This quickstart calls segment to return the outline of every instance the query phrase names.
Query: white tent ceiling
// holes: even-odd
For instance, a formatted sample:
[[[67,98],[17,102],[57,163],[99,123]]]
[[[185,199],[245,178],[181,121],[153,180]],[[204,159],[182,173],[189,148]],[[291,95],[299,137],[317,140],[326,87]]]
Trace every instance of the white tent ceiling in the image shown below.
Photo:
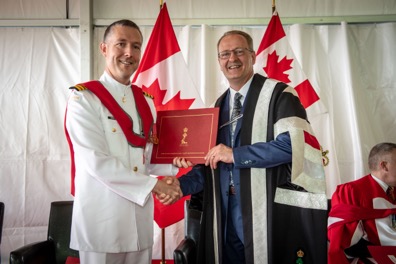
[[[42,25],[46,23],[56,25],[77,25],[80,18],[84,18],[89,10],[95,25],[108,24],[108,20],[122,17],[134,19],[140,25],[153,25],[158,14],[160,1],[156,0],[79,0],[37,0],[33,1],[27,0],[2,0],[0,11],[0,25]],[[352,22],[384,22],[396,21],[396,1],[392,0],[325,0],[321,1],[313,0],[278,0],[275,4],[283,19],[283,24],[310,23],[337,23],[341,21]],[[201,0],[197,1],[175,0],[168,0],[168,9],[174,25],[198,25],[203,24],[216,25],[242,25],[262,25],[267,23],[272,13],[272,0]]]

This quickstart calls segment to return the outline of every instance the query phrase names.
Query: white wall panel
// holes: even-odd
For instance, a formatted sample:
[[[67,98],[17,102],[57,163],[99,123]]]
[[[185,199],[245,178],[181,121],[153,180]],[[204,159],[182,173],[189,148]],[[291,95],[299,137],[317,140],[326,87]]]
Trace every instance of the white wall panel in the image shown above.
[[[182,19],[185,20],[192,20],[197,24],[211,24],[213,23],[206,23],[205,20],[217,19],[226,19],[237,22],[241,19],[269,18],[271,15],[272,0],[246,0],[242,1],[238,0],[202,0],[198,1],[188,0],[168,0],[167,3],[170,16],[174,20]],[[280,0],[276,2],[277,9],[285,21],[288,18],[330,17],[361,16],[396,15],[396,1],[392,0],[326,0],[322,1],[314,0]],[[0,0],[0,20],[27,19],[74,19],[79,18],[79,13],[80,0],[74,0]],[[93,15],[94,19],[110,19],[127,18],[144,21],[144,23],[153,24],[159,12],[159,0],[92,0],[93,8]]]
[[[0,0],[0,18],[3,19],[62,19],[66,18],[66,0],[33,0],[21,0],[17,1],[13,0]]]

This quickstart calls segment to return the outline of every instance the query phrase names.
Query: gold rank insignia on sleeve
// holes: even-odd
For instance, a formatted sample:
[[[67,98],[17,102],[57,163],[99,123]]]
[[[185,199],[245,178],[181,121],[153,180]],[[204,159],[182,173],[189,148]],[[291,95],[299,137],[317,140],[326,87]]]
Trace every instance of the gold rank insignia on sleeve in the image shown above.
[[[79,91],[88,90],[88,88],[80,84],[78,84],[69,88],[70,89],[78,90]]]
[[[143,95],[152,99],[154,99],[154,96],[150,94],[147,92],[143,91]]]

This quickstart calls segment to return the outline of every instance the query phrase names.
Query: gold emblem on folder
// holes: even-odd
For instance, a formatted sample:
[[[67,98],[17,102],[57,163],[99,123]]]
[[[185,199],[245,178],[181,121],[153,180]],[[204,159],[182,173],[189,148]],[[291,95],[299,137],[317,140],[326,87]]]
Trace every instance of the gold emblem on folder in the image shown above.
[[[188,133],[188,129],[186,126],[183,130],[182,138],[181,140],[181,144],[179,145],[183,146],[187,146],[188,144],[187,140],[186,142],[187,135],[188,137],[187,131]]]

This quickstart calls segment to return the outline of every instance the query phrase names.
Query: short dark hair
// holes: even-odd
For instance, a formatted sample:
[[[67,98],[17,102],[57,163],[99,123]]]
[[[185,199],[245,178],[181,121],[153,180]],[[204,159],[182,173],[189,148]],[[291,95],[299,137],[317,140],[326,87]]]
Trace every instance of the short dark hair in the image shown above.
[[[103,38],[103,42],[105,42],[108,36],[111,32],[111,31],[114,27],[115,26],[124,26],[131,27],[137,29],[143,41],[143,36],[139,27],[136,23],[130,20],[126,19],[122,19],[114,22],[107,27],[104,34]]]
[[[253,40],[251,36],[247,33],[243,31],[237,30],[233,30],[225,32],[222,36],[218,41],[217,46],[217,50],[219,46],[222,39],[227,36],[232,35],[239,35],[243,36],[246,40],[248,45],[248,49],[249,49],[253,51]]]
[[[373,171],[378,169],[378,163],[380,162],[384,155],[391,153],[395,148],[396,150],[396,144],[394,143],[384,142],[376,145],[372,148],[369,154],[368,161],[368,165],[370,170]]]

